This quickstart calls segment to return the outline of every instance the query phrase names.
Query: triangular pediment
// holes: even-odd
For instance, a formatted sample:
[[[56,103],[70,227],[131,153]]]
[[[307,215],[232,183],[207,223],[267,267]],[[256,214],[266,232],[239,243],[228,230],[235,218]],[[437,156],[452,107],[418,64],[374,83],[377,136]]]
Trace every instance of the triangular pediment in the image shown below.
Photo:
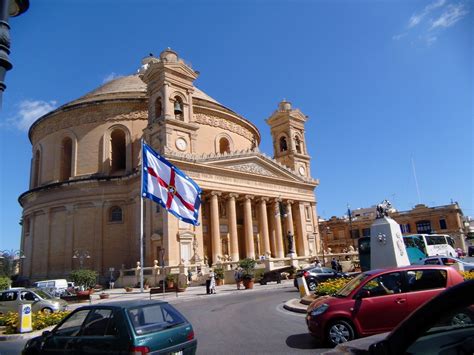
[[[248,173],[253,175],[297,181],[305,181],[305,179],[295,173],[295,172],[271,159],[258,153],[253,153],[252,155],[244,156],[238,156],[236,157],[223,155],[218,157],[214,157],[204,162],[206,165],[229,169],[238,172]]]

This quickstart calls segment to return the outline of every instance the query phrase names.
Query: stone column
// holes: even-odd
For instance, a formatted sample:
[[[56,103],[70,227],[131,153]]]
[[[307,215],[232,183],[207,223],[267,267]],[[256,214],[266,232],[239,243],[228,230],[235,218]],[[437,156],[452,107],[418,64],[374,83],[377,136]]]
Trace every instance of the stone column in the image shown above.
[[[274,209],[275,213],[274,218],[275,233],[276,247],[276,257],[279,258],[283,258],[284,256],[283,238],[282,233],[281,223],[281,219],[278,199],[275,199],[274,204]]]
[[[252,196],[246,195],[244,202],[244,223],[245,237],[246,253],[246,257],[251,258],[255,258],[254,242],[253,235],[253,226],[252,217],[251,202]]]
[[[233,261],[239,261],[238,235],[237,228],[236,205],[236,198],[239,196],[236,194],[232,194],[232,193],[228,195],[227,205],[228,225],[229,229],[230,241],[230,256]]]
[[[66,231],[64,241],[64,273],[69,274],[72,270],[72,259],[74,247],[74,205],[66,205]]]
[[[266,256],[271,254],[269,235],[268,225],[267,210],[266,201],[268,201],[268,198],[266,198],[262,197],[259,202],[260,202],[259,206],[260,210],[259,217],[259,232],[262,239],[262,254]]]
[[[316,236],[315,241],[317,250],[322,253],[321,246],[321,235],[320,233],[318,220],[316,208],[316,203],[311,203],[312,221],[313,226],[313,230]]]
[[[295,233],[296,251],[299,256],[304,256],[309,255],[308,241],[306,233],[306,226],[305,207],[302,202],[297,202],[294,207],[295,207],[296,235]]]
[[[221,249],[220,230],[219,216],[218,201],[218,196],[220,196],[220,192],[211,192],[210,210],[211,214],[210,215],[212,251],[212,264],[216,264],[218,260],[218,256],[222,255]]]
[[[267,211],[267,218],[269,229],[270,248],[272,257],[276,257],[276,241],[275,234],[276,236],[275,227],[275,219],[274,215],[276,212],[274,209],[274,207],[272,203],[271,205],[267,205],[268,210]]]
[[[286,220],[286,231],[289,232],[294,235],[293,219],[292,212],[292,206],[293,202],[292,200],[288,200],[286,203],[286,215],[287,213]]]

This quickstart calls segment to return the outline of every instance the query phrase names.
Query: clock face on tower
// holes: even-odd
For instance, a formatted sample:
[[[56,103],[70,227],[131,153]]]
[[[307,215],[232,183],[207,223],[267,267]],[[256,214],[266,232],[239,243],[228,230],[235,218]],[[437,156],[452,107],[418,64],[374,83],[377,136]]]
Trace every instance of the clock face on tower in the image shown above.
[[[305,168],[304,166],[300,166],[298,170],[300,175],[304,176],[305,174]]]
[[[176,148],[181,151],[185,151],[187,147],[187,143],[185,139],[181,137],[179,138],[177,138],[175,142]]]

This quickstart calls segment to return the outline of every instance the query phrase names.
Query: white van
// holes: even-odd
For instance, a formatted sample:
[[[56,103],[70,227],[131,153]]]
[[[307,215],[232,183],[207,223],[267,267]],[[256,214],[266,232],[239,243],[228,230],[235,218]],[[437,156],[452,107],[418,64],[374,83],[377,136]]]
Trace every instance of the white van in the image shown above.
[[[54,280],[50,280],[38,281],[34,283],[34,287],[38,288],[43,289],[53,295],[58,297],[64,293],[65,293],[68,287],[68,283],[66,279],[58,279]]]

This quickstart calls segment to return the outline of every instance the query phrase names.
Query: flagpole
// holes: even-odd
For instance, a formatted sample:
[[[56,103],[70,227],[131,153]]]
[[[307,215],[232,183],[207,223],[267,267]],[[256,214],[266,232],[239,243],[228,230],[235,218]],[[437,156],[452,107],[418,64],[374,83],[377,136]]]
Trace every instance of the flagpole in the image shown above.
[[[144,254],[143,246],[144,234],[143,230],[144,230],[143,223],[144,225],[143,218],[143,172],[144,166],[143,161],[144,163],[143,153],[144,155],[143,146],[144,141],[142,137],[141,139],[141,146],[142,154],[141,169],[140,180],[141,178],[140,191],[140,267],[141,265],[140,272],[140,292],[143,293],[144,291]]]

